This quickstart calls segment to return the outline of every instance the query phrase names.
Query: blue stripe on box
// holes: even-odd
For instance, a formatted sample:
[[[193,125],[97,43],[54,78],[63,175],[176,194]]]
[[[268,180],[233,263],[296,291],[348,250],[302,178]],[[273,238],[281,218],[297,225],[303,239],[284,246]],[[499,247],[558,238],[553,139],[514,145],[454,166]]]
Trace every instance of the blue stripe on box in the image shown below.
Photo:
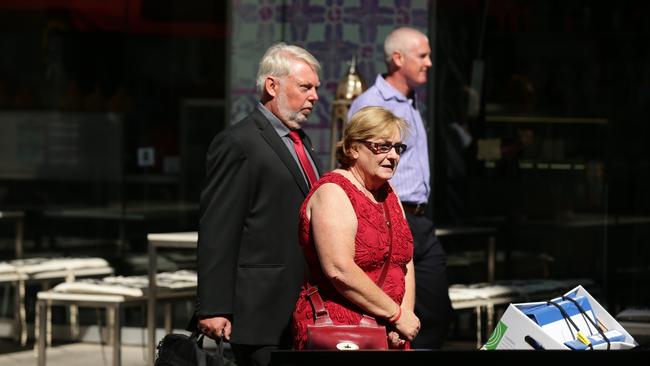
[[[563,317],[558,308],[553,305],[541,304],[543,305],[538,305],[528,308],[521,308],[520,310],[539,325],[542,326],[559,320],[563,320]],[[562,300],[564,301],[554,301],[563,308],[570,317],[579,314],[580,310],[570,301]],[[591,306],[587,298],[583,296],[579,296],[574,298],[580,305],[588,315],[591,310]]]

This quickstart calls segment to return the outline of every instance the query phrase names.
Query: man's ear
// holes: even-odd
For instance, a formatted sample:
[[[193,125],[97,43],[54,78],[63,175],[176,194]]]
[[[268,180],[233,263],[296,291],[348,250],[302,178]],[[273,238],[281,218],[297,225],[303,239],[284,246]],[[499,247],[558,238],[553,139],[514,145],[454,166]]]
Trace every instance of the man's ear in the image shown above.
[[[403,66],[403,57],[402,53],[398,51],[394,51],[391,56],[392,61],[394,65],[400,68]]]
[[[273,77],[269,76],[267,76],[264,83],[264,86],[266,93],[273,97],[276,97],[279,90],[279,84],[277,79]]]

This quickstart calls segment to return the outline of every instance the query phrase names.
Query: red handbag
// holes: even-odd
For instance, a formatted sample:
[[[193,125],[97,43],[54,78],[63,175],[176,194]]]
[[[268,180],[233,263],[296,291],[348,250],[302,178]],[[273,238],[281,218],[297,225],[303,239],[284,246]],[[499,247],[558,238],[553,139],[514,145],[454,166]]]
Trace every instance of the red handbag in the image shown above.
[[[359,324],[355,325],[334,325],[324,305],[316,287],[310,287],[308,291],[307,295],[315,310],[315,324],[307,326],[307,340],[306,349],[319,350],[337,350],[388,349],[386,326],[378,325],[374,318],[366,315],[363,316]]]
[[[374,318],[364,314],[358,325],[334,325],[330,317],[328,312],[325,308],[317,287],[312,286],[307,282],[308,289],[307,296],[313,307],[315,320],[313,325],[307,325],[307,341],[305,349],[318,350],[388,350],[388,345],[386,327],[378,324]],[[377,281],[377,285],[381,288],[385,279],[392,252],[392,229],[389,216],[387,222],[389,229],[389,247],[388,258]]]

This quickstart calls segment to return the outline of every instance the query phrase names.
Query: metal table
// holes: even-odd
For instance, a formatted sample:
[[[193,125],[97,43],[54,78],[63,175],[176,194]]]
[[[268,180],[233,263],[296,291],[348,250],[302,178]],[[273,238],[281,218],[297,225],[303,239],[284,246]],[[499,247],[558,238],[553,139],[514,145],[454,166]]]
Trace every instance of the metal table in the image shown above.
[[[482,323],[483,308],[486,312],[486,328],[488,332],[492,330],[494,325],[494,312],[495,306],[509,304],[520,299],[520,296],[508,295],[506,296],[500,296],[492,298],[479,298],[467,300],[452,301],[452,306],[454,310],[470,309],[474,309],[476,316],[476,339],[477,341],[476,346],[478,350],[483,344],[483,321]]]
[[[156,276],[157,272],[157,252],[159,248],[184,249],[195,249],[197,246],[198,236],[198,232],[180,232],[178,233],[156,233],[147,235],[148,243],[148,257],[149,261],[148,272],[149,281],[147,307],[147,334],[148,360],[152,365],[155,355],[155,345],[157,344],[156,333],[156,314],[157,292]]]
[[[46,347],[50,338],[47,332],[49,324],[48,314],[52,305],[106,308],[107,314],[107,325],[110,330],[110,342],[113,347],[113,353],[112,366],[121,366],[121,311],[126,306],[143,304],[148,297],[146,295],[139,297],[130,297],[121,295],[105,294],[66,293],[51,291],[42,291],[37,294],[37,330],[36,337],[38,366],[46,366]],[[166,290],[158,296],[162,300],[169,301],[169,305],[174,300],[194,296],[195,290]],[[167,333],[172,332],[172,310],[171,306],[167,306],[165,310],[165,329]]]
[[[52,282],[60,282],[72,277],[76,278],[93,277],[111,275],[115,272],[112,267],[95,267],[93,268],[82,268],[66,270],[65,269],[32,273],[23,273],[21,272],[0,274],[0,283],[4,282],[11,283],[16,290],[15,303],[14,321],[16,332],[16,337],[23,346],[27,343],[28,333],[26,322],[26,304],[25,292],[26,284],[31,283],[37,283],[47,290]]]

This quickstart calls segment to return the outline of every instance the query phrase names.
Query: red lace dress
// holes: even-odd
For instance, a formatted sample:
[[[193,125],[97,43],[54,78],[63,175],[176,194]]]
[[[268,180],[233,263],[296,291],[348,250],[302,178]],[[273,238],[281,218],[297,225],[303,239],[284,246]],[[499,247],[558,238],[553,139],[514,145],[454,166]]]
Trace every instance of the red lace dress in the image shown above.
[[[315,186],[313,192],[321,185],[327,183],[335,183],[343,189],[352,203],[358,222],[355,240],[355,263],[376,283],[388,255],[389,247],[389,230],[384,213],[384,204],[374,203],[351,182],[341,174],[330,172],[322,177]],[[361,309],[341,295],[323,274],[314,246],[309,220],[306,216],[306,205],[310,198],[310,193],[301,207],[299,214],[299,238],[311,276],[312,284],[318,286],[320,294],[334,324],[358,324],[362,315]],[[396,195],[387,182],[382,188],[385,193],[387,210],[386,215],[390,218],[392,229],[392,252],[390,264],[382,289],[399,305],[402,301],[405,291],[406,264],[411,260],[413,252],[413,239],[407,223],[403,215]],[[306,344],[307,324],[314,324],[312,308],[303,287],[293,314],[294,349],[302,349]],[[380,323],[383,319],[377,319]]]

